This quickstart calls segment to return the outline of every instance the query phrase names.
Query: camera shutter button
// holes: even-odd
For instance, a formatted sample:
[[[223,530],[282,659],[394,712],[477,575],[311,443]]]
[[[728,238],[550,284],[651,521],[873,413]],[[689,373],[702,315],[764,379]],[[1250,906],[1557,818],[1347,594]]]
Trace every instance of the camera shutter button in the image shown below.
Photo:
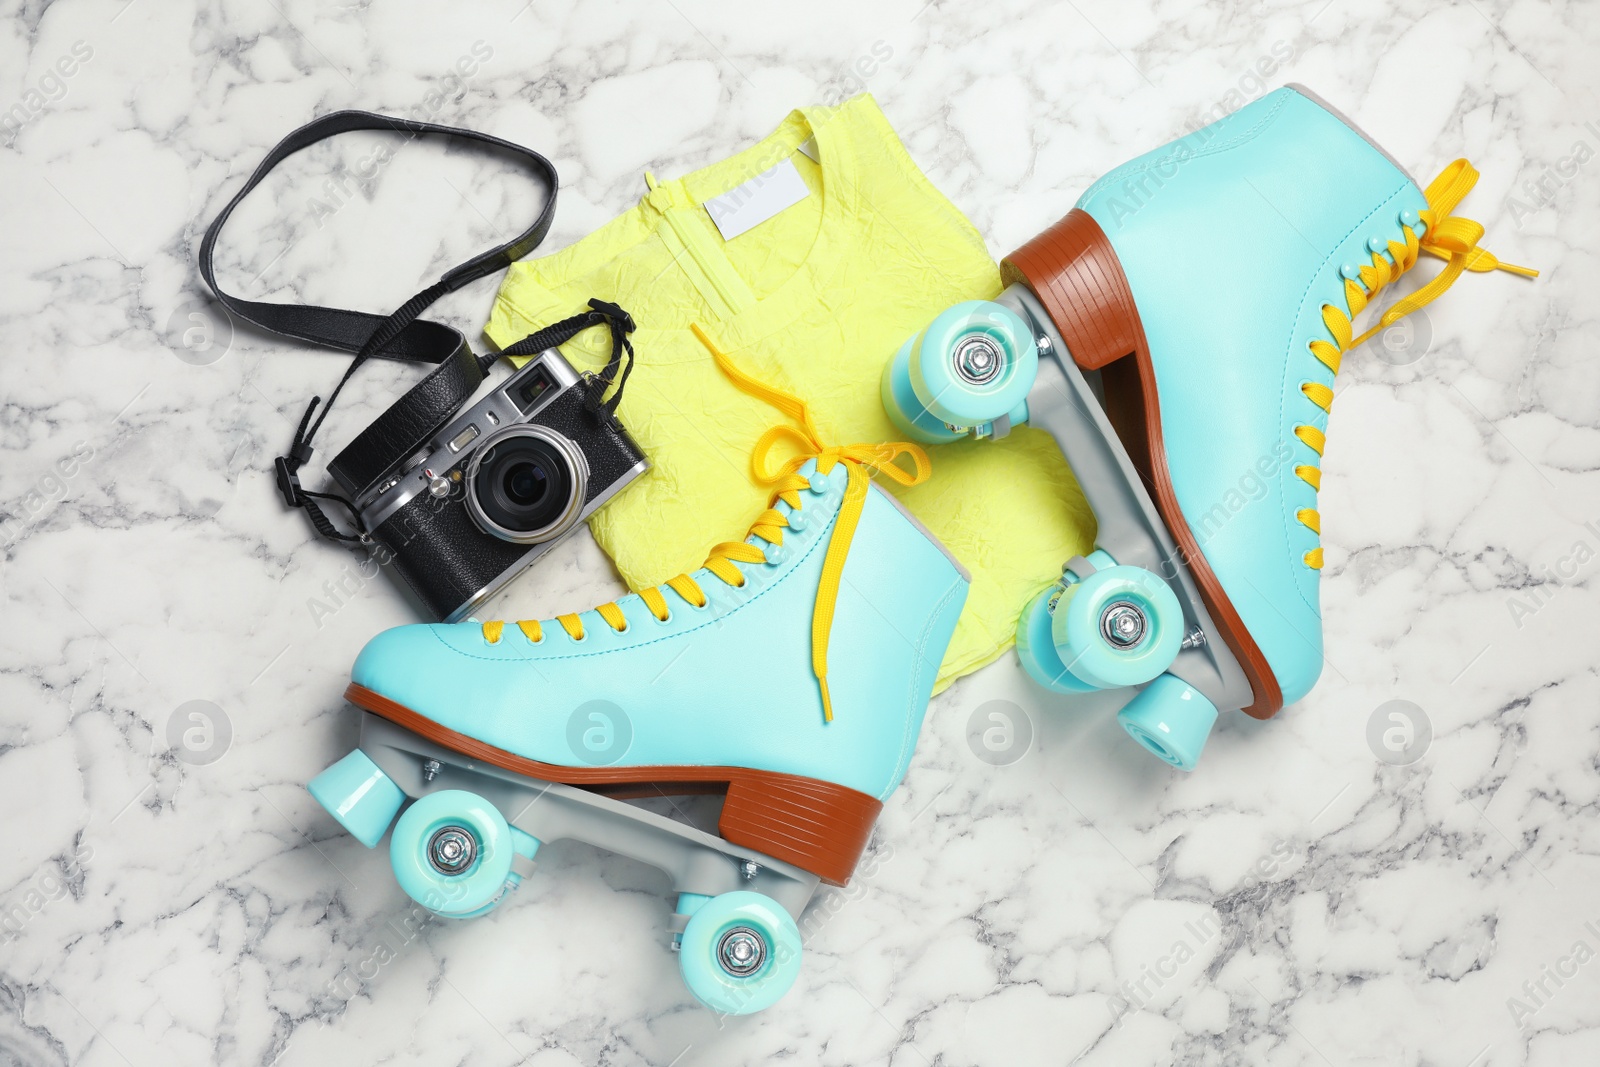
[[[434,498],[443,498],[449,495],[452,485],[450,479],[444,476],[435,476],[429,481],[428,491]]]

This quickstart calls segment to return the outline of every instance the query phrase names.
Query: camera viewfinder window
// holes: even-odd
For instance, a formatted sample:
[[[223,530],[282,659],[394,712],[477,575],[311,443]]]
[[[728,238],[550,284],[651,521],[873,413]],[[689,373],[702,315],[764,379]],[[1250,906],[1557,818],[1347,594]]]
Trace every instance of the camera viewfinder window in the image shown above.
[[[512,389],[513,398],[525,414],[540,403],[553,387],[553,383],[546,369],[540,366]]]

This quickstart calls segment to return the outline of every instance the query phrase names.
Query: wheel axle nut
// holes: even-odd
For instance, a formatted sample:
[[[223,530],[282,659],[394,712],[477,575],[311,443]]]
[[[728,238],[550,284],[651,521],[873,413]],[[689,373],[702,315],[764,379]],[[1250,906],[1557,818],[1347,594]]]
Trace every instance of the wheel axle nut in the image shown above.
[[[1148,619],[1140,607],[1128,601],[1117,601],[1107,606],[1102,613],[1100,621],[1100,631],[1107,642],[1118,649],[1130,649],[1144,640],[1148,627]]]
[[[747,977],[760,968],[765,959],[766,949],[764,940],[758,932],[748,927],[737,926],[723,934],[717,944],[717,960],[723,970],[735,977]]]
[[[992,339],[982,333],[965,337],[956,345],[953,355],[953,365],[959,376],[969,384],[982,385],[989,383],[999,375],[1004,365],[1001,351]]]
[[[471,867],[477,856],[477,844],[470,831],[458,826],[445,826],[436,831],[428,841],[427,854],[430,865],[440,873],[449,876],[458,875]]]

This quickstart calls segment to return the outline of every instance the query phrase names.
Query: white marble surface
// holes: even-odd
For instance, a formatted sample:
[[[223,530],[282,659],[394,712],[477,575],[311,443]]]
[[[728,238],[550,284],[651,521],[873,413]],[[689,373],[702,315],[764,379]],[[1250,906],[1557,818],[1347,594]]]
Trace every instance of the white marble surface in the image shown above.
[[[1589,2],[1305,0],[1262,3],[864,4],[553,3],[324,7],[307,1],[12,0],[0,26],[0,107],[15,104],[0,152],[0,316],[4,329],[0,509],[11,516],[0,572],[0,907],[16,936],[0,942],[0,1064],[64,1064],[895,1064],[1191,1063],[1561,1065],[1600,1062],[1600,806],[1600,600],[1600,374],[1597,287],[1600,7]],[[1063,212],[1094,177],[1221,102],[1279,42],[1295,54],[1269,81],[1302,80],[1339,105],[1424,179],[1461,154],[1485,173],[1461,213],[1486,221],[1490,250],[1546,270],[1539,282],[1472,276],[1428,312],[1426,354],[1394,367],[1368,348],[1347,358],[1325,471],[1327,670],[1314,695],[1269,724],[1228,716],[1193,776],[1173,775],[1123,738],[1106,703],[1044,699],[1008,660],[958,684],[935,702],[909,777],[878,826],[872,873],[822,900],[797,989],[764,1016],[722,1023],[689,1000],[663,944],[664,882],[652,871],[576,846],[556,846],[516,902],[483,921],[412,927],[382,850],[365,851],[313,803],[302,783],[352,744],[357,717],[339,696],[355,651],[378,629],[410,619],[386,582],[351,579],[320,627],[308,607],[348,561],[278,504],[268,473],[308,392],[337,377],[335,357],[240,331],[228,346],[181,360],[200,230],[270,144],[311,115],[342,107],[416,111],[524,141],[555,158],[566,185],[551,249],[571,241],[632,203],[645,167],[670,176],[725,156],[770,129],[790,107],[852,91],[851,66],[881,40],[893,54],[867,81],[927,174],[979,225],[997,257]],[[245,291],[384,310],[528,209],[533,195],[479,162],[417,150],[319,228],[311,203],[329,166],[371,148],[358,139],[287,170],[243,213],[227,274]],[[584,534],[518,584],[504,610],[512,618],[589,606],[616,591],[608,563]],[[967,748],[968,719],[991,699],[1027,707],[1037,738],[1022,760],[991,768]],[[1369,715],[1393,698],[1424,708],[1435,738],[1410,767],[1380,764],[1365,740]],[[169,722],[191,700],[212,701],[232,727],[220,760],[188,763],[169,748]],[[437,313],[475,333],[494,291],[486,280],[440,304]],[[391,385],[375,374],[355,393],[329,440],[358,428]],[[1244,235],[1203,264],[1223,285],[1252,252]],[[493,53],[467,78],[450,71],[481,40]]]

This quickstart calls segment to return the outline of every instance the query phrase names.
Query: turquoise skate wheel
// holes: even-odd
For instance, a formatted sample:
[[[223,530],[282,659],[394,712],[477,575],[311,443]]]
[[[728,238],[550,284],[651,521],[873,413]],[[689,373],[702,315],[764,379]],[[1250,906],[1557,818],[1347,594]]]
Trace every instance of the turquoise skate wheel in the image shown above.
[[[1197,690],[1173,675],[1163,673],[1130,701],[1118,714],[1118,721],[1130,735],[1148,750],[1174,767],[1186,771],[1193,770],[1218,715],[1216,706]]]
[[[893,359],[886,364],[880,382],[880,395],[884,409],[897,430],[911,440],[928,444],[940,444],[958,440],[965,435],[961,432],[950,430],[945,423],[928,412],[916,395],[909,376],[909,365],[914,339],[905,343]]]
[[[506,885],[514,850],[509,824],[497,808],[472,792],[445,789],[420,798],[400,816],[391,837],[391,862],[398,884],[412,899],[440,915],[465,918],[496,901]]]
[[[962,427],[978,426],[1009,414],[1026,400],[1037,373],[1038,355],[1032,332],[1018,314],[994,301],[968,301],[951,307],[937,317],[914,341],[907,364],[911,387],[922,408],[940,422]]]
[[[363,751],[357,748],[315,777],[307,786],[310,793],[348,832],[368,848],[376,847],[405,799],[404,793]]]
[[[1060,661],[1078,680],[1102,689],[1143,684],[1165,671],[1179,652],[1185,623],[1180,603],[1169,587],[1157,575],[1136,566],[1119,565],[1103,568],[1068,586],[1059,600],[1052,621],[1052,635]]]
[[[682,935],[679,959],[683,980],[692,994],[714,1012],[724,1015],[750,1014],[767,1008],[787,993],[799,973],[802,949],[800,935],[794,919],[775,900],[754,891],[733,891],[708,899],[692,914]]]
[[[1057,652],[1052,633],[1052,618],[1047,604],[1058,588],[1053,586],[1035,597],[1024,610],[1018,622],[1016,637],[1016,648],[1019,659],[1026,673],[1037,683],[1048,690],[1065,693],[1083,693],[1096,691],[1096,687],[1080,681],[1063,664]]]

